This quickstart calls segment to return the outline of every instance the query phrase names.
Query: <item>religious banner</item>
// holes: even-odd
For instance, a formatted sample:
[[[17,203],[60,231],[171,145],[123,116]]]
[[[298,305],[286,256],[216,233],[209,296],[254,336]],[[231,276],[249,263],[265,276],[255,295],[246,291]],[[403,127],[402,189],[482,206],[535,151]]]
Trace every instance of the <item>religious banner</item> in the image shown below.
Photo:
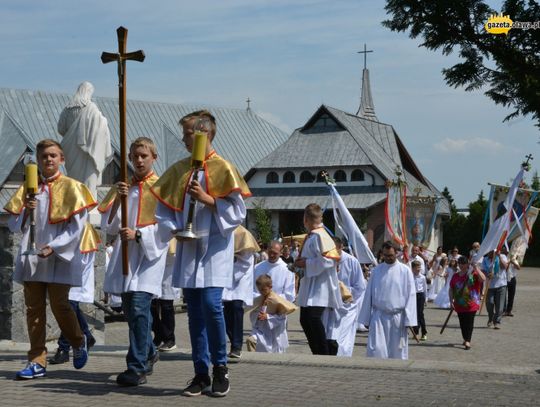
[[[527,209],[526,216],[521,218],[520,223],[517,223],[512,231],[512,228],[507,242],[511,242],[510,255],[515,256],[521,265],[527,249],[529,241],[532,235],[532,228],[536,220],[540,210],[537,208],[532,206]]]
[[[513,212],[514,202],[525,171],[527,167],[524,163],[522,167],[514,179],[504,200],[498,216],[490,226],[482,242],[478,252],[474,257],[473,261],[477,262],[486,254],[493,250],[500,250],[502,246],[506,241],[510,228],[511,219]]]
[[[428,247],[431,239],[432,232],[434,228],[435,222],[438,212],[439,200],[428,197],[408,197],[406,212],[406,224],[407,238],[410,244]]]
[[[406,230],[407,226],[406,219],[407,208],[406,185],[404,182],[398,181],[396,182],[388,181],[386,185],[388,189],[385,210],[385,234],[387,238],[394,241],[402,246],[407,244],[407,234]]]

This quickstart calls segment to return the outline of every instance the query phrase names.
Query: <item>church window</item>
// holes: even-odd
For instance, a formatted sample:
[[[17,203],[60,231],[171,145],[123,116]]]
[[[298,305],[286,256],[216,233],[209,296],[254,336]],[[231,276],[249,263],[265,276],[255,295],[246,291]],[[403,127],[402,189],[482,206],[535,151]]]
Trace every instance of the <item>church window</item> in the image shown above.
[[[347,177],[345,171],[341,170],[337,170],[334,174],[334,178],[336,182],[345,182],[347,181]]]
[[[283,183],[295,183],[295,174],[292,172],[291,171],[287,171],[283,176]]]
[[[351,177],[351,181],[364,181],[365,178],[364,173],[363,171],[359,169],[356,169],[352,171]]]
[[[277,173],[273,171],[272,171],[268,173],[266,177],[266,183],[268,184],[272,184],[279,183],[279,177]]]
[[[306,170],[307,171],[303,171],[300,175],[300,183],[311,183],[313,182],[315,178],[314,175],[310,172]]]

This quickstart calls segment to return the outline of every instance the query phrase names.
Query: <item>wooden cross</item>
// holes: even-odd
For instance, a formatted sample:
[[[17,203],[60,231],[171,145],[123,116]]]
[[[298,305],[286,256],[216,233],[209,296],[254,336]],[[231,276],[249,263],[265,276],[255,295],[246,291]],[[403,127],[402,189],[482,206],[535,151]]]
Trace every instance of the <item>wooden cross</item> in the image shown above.
[[[364,54],[364,69],[366,69],[367,63],[367,53],[375,52],[372,50],[367,50],[366,44],[364,42],[364,51],[359,51],[356,53]]]
[[[126,68],[125,62],[128,60],[143,62],[145,58],[145,53],[141,50],[133,52],[126,52],[128,30],[121,26],[117,29],[118,47],[118,53],[103,52],[101,56],[102,63],[104,64],[115,61],[118,63],[119,93],[119,107],[120,129],[120,162],[121,178],[122,182],[128,183],[127,153],[126,140]],[[129,270],[128,245],[128,241],[122,241],[122,253],[123,275],[127,277]],[[127,200],[127,196],[121,196],[121,220],[122,228],[127,227],[128,211]]]

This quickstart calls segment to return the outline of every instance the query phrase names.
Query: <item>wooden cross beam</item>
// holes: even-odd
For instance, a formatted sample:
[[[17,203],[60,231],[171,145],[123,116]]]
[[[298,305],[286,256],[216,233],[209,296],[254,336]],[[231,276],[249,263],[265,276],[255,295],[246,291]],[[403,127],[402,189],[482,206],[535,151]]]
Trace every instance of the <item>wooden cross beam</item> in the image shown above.
[[[126,73],[125,64],[127,60],[131,60],[143,62],[145,58],[145,53],[141,50],[133,52],[126,52],[128,30],[122,26],[117,29],[118,47],[118,53],[102,52],[101,59],[104,64],[115,61],[118,63],[119,93],[120,145],[120,160],[121,180],[128,184],[127,150],[126,141]],[[128,245],[128,241],[122,241],[122,248],[123,275],[127,277],[129,270]],[[127,227],[128,211],[127,200],[127,196],[121,196],[121,220],[122,228]]]

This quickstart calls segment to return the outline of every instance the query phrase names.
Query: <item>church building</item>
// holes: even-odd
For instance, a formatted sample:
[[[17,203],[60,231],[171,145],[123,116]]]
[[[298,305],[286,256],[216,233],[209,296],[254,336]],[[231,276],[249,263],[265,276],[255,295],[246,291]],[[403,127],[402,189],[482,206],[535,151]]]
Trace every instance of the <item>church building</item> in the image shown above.
[[[324,222],[331,230],[335,229],[329,190],[320,171],[325,171],[335,180],[337,189],[365,236],[371,248],[376,251],[388,237],[385,233],[385,205],[388,181],[397,180],[396,172],[400,173],[400,179],[407,184],[408,198],[439,202],[437,216],[434,222],[429,248],[433,250],[442,243],[441,217],[450,215],[448,203],[439,190],[422,174],[392,125],[381,122],[376,116],[371,93],[368,68],[363,68],[361,103],[357,113],[353,114],[322,104],[304,125],[296,130],[285,142],[252,167],[245,177],[254,195],[248,201],[248,227],[254,228],[253,210],[258,206],[270,211],[273,232],[285,237],[303,232],[303,210],[309,203],[316,203],[326,210]]]

